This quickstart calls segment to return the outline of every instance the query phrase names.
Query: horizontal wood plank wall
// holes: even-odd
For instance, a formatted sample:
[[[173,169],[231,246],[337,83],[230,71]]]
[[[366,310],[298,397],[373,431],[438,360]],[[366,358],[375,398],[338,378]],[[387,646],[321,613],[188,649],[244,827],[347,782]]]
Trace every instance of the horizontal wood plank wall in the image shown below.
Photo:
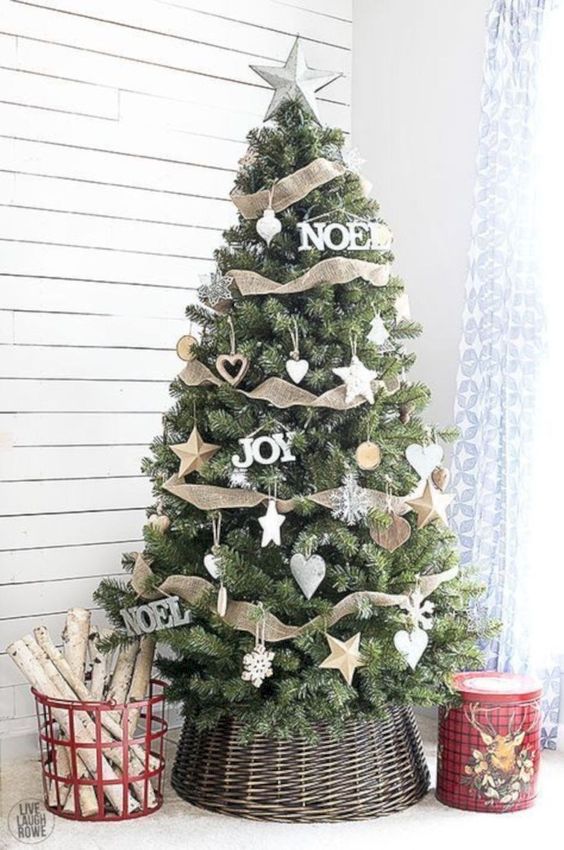
[[[303,37],[310,65],[342,72],[342,78],[323,93],[321,110],[324,121],[350,129],[351,0],[134,0],[0,0],[0,436],[0,735],[14,735],[34,730],[33,706],[19,673],[3,652],[8,642],[44,622],[58,635],[66,609],[77,604],[92,608],[92,593],[103,575],[120,575],[120,553],[140,546],[145,506],[151,502],[150,484],[140,474],[140,463],[169,403],[168,386],[180,365],[173,350],[178,337],[189,330],[183,309],[195,297],[199,274],[213,269],[212,253],[235,216],[228,196],[249,129],[260,123],[271,95],[248,64],[283,61],[297,32]]]

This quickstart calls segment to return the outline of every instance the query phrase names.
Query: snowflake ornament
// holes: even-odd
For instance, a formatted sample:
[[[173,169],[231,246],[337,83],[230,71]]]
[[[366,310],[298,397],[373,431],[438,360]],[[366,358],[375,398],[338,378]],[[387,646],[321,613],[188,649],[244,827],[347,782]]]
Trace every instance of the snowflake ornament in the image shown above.
[[[331,503],[333,516],[343,521],[349,526],[357,524],[366,517],[371,505],[368,491],[359,485],[353,473],[347,473],[344,478],[342,486],[338,489],[334,491],[331,497]]]
[[[230,487],[238,489],[251,489],[251,483],[249,480],[245,470],[236,469],[231,472],[229,479],[229,483]]]
[[[359,175],[363,164],[367,161],[361,155],[357,147],[345,146],[341,153],[342,159],[348,170]]]
[[[213,272],[207,274],[199,275],[201,285],[198,290],[199,298],[203,301],[207,301],[209,305],[213,307],[223,300],[232,300],[232,295],[230,287],[234,280],[234,277],[223,275],[219,272]]]
[[[273,676],[272,661],[274,657],[274,652],[266,649],[266,646],[262,643],[257,643],[252,652],[245,654],[243,661],[244,669],[240,677],[245,681],[249,681],[257,688],[261,687],[265,679]]]

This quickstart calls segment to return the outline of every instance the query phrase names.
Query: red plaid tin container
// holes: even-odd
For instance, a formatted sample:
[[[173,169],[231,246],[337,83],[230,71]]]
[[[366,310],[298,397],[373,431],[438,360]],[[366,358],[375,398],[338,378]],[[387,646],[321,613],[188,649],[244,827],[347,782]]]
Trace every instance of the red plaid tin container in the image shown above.
[[[526,676],[493,672],[458,673],[453,682],[460,694],[463,704],[454,708],[440,710],[439,719],[437,798],[445,805],[471,811],[502,813],[524,809],[532,806],[536,796],[540,751],[540,685],[535,679]]]

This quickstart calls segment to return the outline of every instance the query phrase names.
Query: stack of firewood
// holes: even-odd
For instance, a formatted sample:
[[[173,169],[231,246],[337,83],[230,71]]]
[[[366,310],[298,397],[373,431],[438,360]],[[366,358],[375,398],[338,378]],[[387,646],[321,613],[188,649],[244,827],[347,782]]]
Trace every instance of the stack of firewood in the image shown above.
[[[142,637],[108,654],[100,650],[98,641],[109,634],[91,626],[89,610],[74,607],[68,612],[62,637],[63,651],[59,650],[52,640],[46,627],[42,626],[7,647],[7,652],[33,687],[47,697],[72,701],[110,701],[121,705],[143,699],[147,696],[155,650],[155,639],[151,636]],[[80,743],[90,744],[96,740],[95,712],[74,712],[74,739],[78,746],[77,770],[80,777],[98,777],[98,756],[95,748],[80,748]],[[128,708],[127,723],[119,710],[99,712],[102,726],[102,742],[122,741],[125,736],[130,739],[135,735],[141,710]],[[128,776],[138,776],[158,766],[158,760],[149,753],[148,759],[140,737],[128,747]],[[124,771],[124,747],[103,747],[100,761],[103,779],[119,779]],[[129,784],[128,812],[136,811],[143,805],[152,808],[157,802],[151,782],[140,781]],[[75,805],[74,794],[69,792],[70,786],[53,781],[50,790],[50,804],[63,806],[65,812],[73,812]],[[98,813],[98,802],[93,785],[80,785],[79,799],[81,816],[87,817]],[[124,813],[123,787],[119,783],[103,785],[107,803],[120,814]],[[56,747],[57,775],[71,777],[72,771],[68,746],[61,745]],[[69,710],[57,707],[53,712],[61,741],[71,737]]]

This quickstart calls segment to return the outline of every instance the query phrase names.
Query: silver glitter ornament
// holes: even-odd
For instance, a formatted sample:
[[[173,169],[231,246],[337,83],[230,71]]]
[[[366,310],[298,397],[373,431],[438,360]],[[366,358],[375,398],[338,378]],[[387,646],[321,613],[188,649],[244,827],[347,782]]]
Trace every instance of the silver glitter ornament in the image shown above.
[[[270,119],[284,102],[290,99],[297,99],[304,108],[321,124],[315,93],[340,77],[341,73],[312,69],[308,67],[299,38],[296,39],[283,67],[275,66],[265,66],[251,65],[250,67],[275,90],[264,119],[266,121]]]

